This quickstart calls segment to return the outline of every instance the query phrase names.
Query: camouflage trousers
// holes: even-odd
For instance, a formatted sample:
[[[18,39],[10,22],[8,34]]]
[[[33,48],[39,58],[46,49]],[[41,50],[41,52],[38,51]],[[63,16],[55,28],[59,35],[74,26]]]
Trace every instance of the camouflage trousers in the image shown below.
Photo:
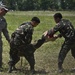
[[[2,46],[3,44],[1,38],[0,40],[0,67],[2,67],[2,54],[3,50]]]
[[[35,61],[34,56],[35,49],[32,44],[26,45],[25,44],[19,45],[15,45],[14,42],[13,38],[10,40],[12,40],[10,44],[10,50],[9,54],[10,54],[9,67],[11,67],[15,66],[15,64],[19,61],[21,56],[25,57],[28,62],[30,66],[30,70],[34,70]],[[12,69],[13,68],[9,68],[11,72]]]
[[[75,44],[74,40],[72,41],[65,41],[63,44],[59,53],[58,60],[58,67],[61,68],[64,60],[68,52],[71,50],[71,53],[74,58],[75,58]]]
[[[16,36],[12,36],[10,43],[10,50],[9,55],[10,53],[9,67],[9,72],[13,71],[12,70],[12,67],[15,66],[16,63],[20,60],[20,56],[24,56],[28,62],[30,66],[30,70],[34,70],[35,61],[34,57],[34,53],[37,48],[38,48],[44,43],[45,39],[42,38],[38,40],[35,44],[27,44],[20,42],[19,38],[20,39],[17,34],[17,36]]]

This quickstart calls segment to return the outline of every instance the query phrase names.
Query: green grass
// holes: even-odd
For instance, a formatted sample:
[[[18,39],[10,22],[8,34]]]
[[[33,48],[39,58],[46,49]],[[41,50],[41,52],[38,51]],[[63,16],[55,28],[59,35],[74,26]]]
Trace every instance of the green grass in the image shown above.
[[[35,69],[37,72],[38,73],[34,75],[75,75],[75,73],[72,73],[70,72],[71,68],[75,67],[75,61],[73,57],[71,56],[71,52],[68,53],[66,58],[65,59],[63,66],[65,70],[62,74],[58,74],[57,71],[58,67],[57,66],[58,55],[62,44],[64,42],[64,38],[60,38],[62,39],[58,39],[54,42],[50,42],[43,44],[40,48],[36,50],[35,55],[35,59],[36,63],[35,65]],[[34,30],[33,39],[32,41],[37,40],[41,37],[43,32],[49,29],[50,29],[55,26],[55,23],[53,19],[53,14],[57,12],[56,11],[52,12],[48,11],[43,12],[45,11],[30,11],[24,12],[14,11],[16,12],[12,11],[14,12],[8,12],[6,16],[5,17],[7,21],[8,25],[9,34],[11,35],[11,33],[15,31],[15,30],[21,23],[25,22],[30,21],[33,16],[38,16],[40,18],[41,22]],[[15,72],[17,73],[13,72],[12,74],[7,73],[8,68],[8,64],[7,64],[9,60],[9,47],[10,49],[9,45],[4,36],[3,37],[3,63],[4,71],[0,73],[0,75],[32,75],[29,72],[29,65],[27,61],[25,61],[27,60],[23,58],[23,64],[21,68],[21,62],[19,61],[16,66],[18,68],[22,70]],[[66,11],[62,11],[61,13],[63,14],[63,18],[69,19],[72,23],[74,26],[75,28],[75,11],[70,11],[72,12]]]

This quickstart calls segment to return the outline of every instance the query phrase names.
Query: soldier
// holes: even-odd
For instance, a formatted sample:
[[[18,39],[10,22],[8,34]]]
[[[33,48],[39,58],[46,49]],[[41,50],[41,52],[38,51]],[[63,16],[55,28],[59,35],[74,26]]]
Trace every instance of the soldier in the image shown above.
[[[11,73],[12,71],[12,69],[16,69],[15,66],[16,63],[20,60],[20,56],[24,56],[29,63],[31,72],[34,72],[35,59],[34,58],[34,51],[36,50],[34,46],[31,44],[30,44],[32,40],[33,28],[37,26],[40,22],[40,19],[37,17],[33,17],[31,20],[31,22],[27,22],[22,24],[16,29],[14,33],[12,33],[10,43],[10,56],[9,67],[9,71],[7,72]]]
[[[2,16],[6,16],[5,15],[8,11],[8,9],[3,5],[1,5],[0,8],[0,68],[2,68],[2,54],[3,48],[2,47],[3,43],[2,42],[2,38],[1,33],[3,32],[4,35],[7,41],[10,42],[10,39],[7,28],[7,23],[4,17]]]
[[[61,33],[57,36],[59,37],[63,37],[62,36],[66,39],[65,40],[60,50],[58,58],[58,71],[59,73],[63,72],[63,68],[62,65],[65,58],[70,49],[71,49],[72,56],[75,58],[75,35],[74,28],[70,21],[65,19],[62,19],[62,17],[61,13],[57,13],[54,15],[54,19],[56,23],[57,23],[55,27],[50,30],[46,31],[48,33],[45,34],[45,38],[47,36],[51,36],[55,34],[55,33],[59,31]]]

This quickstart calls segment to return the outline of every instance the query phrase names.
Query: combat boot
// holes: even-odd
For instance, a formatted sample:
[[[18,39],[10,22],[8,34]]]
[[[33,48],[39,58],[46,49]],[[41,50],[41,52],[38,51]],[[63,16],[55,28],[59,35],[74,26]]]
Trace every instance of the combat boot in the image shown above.
[[[10,62],[8,62],[9,67],[8,72],[9,73],[13,72],[12,71],[13,66],[12,66]]]
[[[31,74],[35,74],[37,72],[34,70],[35,69],[31,70],[30,71]]]
[[[58,73],[62,73],[63,72],[63,68],[58,68]]]
[[[8,73],[11,73],[12,71],[12,66],[9,66]]]
[[[63,68],[61,63],[59,63],[58,66],[58,73],[62,73],[63,72]]]
[[[17,70],[18,69],[14,66],[13,65],[13,70]]]

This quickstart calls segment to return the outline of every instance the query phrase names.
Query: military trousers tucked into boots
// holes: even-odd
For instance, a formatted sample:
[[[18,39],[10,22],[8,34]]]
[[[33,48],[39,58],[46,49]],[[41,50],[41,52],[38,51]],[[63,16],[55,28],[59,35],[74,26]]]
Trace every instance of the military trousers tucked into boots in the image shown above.
[[[67,54],[70,50],[71,48],[71,53],[74,58],[75,58],[75,42],[70,41],[72,42],[66,42],[66,40],[63,44],[59,53],[58,60],[58,68],[62,68],[62,65],[65,58]]]

